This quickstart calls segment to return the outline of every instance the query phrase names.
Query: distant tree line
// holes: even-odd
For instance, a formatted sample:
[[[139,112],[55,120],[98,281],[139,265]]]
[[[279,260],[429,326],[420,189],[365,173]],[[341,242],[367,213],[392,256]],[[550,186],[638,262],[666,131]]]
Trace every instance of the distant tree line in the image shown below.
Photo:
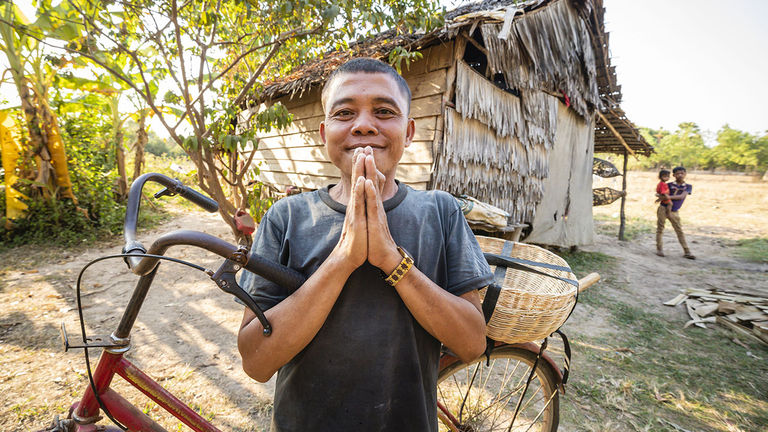
[[[634,167],[647,169],[668,168],[678,166],[683,166],[690,169],[740,171],[745,172],[765,172],[768,168],[768,131],[759,136],[732,128],[726,124],[717,133],[716,144],[713,148],[706,145],[700,129],[695,123],[687,122],[679,125],[675,132],[661,129],[640,128],[641,133],[650,144],[654,146],[655,153],[634,163]]]

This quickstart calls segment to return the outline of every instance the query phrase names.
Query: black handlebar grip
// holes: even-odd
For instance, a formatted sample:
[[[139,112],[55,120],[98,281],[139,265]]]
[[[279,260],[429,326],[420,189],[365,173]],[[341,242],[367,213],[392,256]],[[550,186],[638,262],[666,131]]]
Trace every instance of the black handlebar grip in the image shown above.
[[[295,270],[265,259],[255,254],[250,254],[245,268],[250,271],[263,277],[279,285],[292,290],[298,289],[306,281],[306,277],[299,272]]]
[[[216,201],[187,186],[182,186],[179,190],[178,194],[192,202],[207,211],[212,213],[218,211],[219,207]]]

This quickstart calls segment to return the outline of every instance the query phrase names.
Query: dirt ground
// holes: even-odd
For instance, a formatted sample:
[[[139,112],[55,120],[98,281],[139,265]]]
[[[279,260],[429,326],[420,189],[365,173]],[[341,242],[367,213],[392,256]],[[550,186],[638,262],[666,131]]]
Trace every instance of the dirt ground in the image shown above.
[[[611,269],[612,278],[621,282],[622,290],[613,292],[615,284],[599,284],[590,290],[602,290],[664,315],[681,326],[688,319],[682,308],[671,308],[660,305],[687,287],[724,287],[768,295],[768,264],[737,259],[733,253],[737,239],[768,236],[768,183],[753,182],[749,177],[689,175],[695,193],[683,205],[683,223],[697,261],[684,260],[670,227],[665,235],[668,257],[665,261],[653,254],[655,214],[653,201],[654,177],[652,173],[630,173],[627,212],[632,222],[632,242],[615,241],[615,224],[619,203],[595,209],[597,234],[595,244],[584,249],[617,257],[617,268]],[[227,295],[219,291],[203,273],[166,262],[161,269],[134,328],[129,359],[224,431],[263,431],[269,420],[273,383],[257,384],[241,371],[235,336],[243,309]],[[53,248],[20,248],[0,255],[0,431],[26,431],[44,427],[55,414],[64,414],[87,384],[81,349],[63,353],[59,336],[59,324],[64,321],[71,336],[79,334],[74,289],[79,270],[92,259],[121,250],[117,240],[107,244],[84,245],[76,251]],[[83,287],[84,314],[89,334],[110,334],[116,326],[136,279],[119,259],[97,263],[85,273]],[[157,229],[139,235],[146,245],[157,235],[179,228],[201,230],[229,240],[228,228],[214,215],[185,211]],[[606,318],[607,311],[580,305],[565,328],[576,334],[575,352],[579,350],[578,335],[601,335],[609,340],[615,331]],[[116,380],[116,388],[124,390],[137,405],[170,430],[183,430],[174,419],[163,416],[160,409]],[[174,248],[168,254],[214,269],[221,260],[191,248]],[[582,401],[572,404],[592,417],[612,414],[591,410]],[[565,420],[560,430],[585,430],[580,424]],[[609,426],[587,430],[613,430]],[[760,354],[764,364],[768,349]],[[560,406],[569,404],[567,397]]]
[[[680,288],[694,287],[705,288],[719,288],[745,292],[757,292],[768,297],[768,256],[761,263],[745,261],[736,257],[734,248],[739,240],[768,236],[768,182],[759,181],[750,176],[689,173],[686,181],[693,185],[693,194],[687,198],[680,211],[684,231],[693,254],[697,256],[695,262],[682,258],[683,251],[671,226],[667,222],[664,234],[665,259],[655,256],[656,206],[654,192],[657,179],[655,173],[630,171],[628,178],[628,193],[626,203],[627,232],[632,238],[626,242],[615,241],[621,201],[594,208],[598,235],[594,245],[582,249],[590,251],[598,251],[621,258],[619,272],[624,280],[641,294],[650,296],[650,300],[668,300],[676,295]],[[659,266],[673,264],[673,271],[658,271]],[[614,180],[616,189],[621,189],[620,177]],[[745,272],[734,279],[732,271]]]

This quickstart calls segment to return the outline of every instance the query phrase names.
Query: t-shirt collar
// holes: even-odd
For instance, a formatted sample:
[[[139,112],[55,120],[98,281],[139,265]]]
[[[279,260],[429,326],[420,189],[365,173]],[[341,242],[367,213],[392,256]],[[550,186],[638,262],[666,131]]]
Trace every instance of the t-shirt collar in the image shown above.
[[[408,193],[408,189],[406,185],[402,184],[399,180],[394,180],[397,186],[397,190],[394,196],[383,202],[385,212],[386,211],[390,211],[399,205],[404,199]],[[341,213],[346,213],[347,206],[336,201],[330,196],[329,189],[336,184],[332,184],[317,190],[319,196],[324,203],[334,210]]]

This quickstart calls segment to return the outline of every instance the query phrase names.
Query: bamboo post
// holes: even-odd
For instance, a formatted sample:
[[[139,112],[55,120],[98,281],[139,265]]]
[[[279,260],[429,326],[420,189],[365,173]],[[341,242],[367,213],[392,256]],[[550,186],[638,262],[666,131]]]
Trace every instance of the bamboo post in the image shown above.
[[[625,208],[627,181],[628,152],[625,150],[624,154],[622,182],[622,190],[623,194],[621,198],[620,219],[620,225],[619,229],[618,238],[621,241],[625,241],[625,227],[626,223]]]

